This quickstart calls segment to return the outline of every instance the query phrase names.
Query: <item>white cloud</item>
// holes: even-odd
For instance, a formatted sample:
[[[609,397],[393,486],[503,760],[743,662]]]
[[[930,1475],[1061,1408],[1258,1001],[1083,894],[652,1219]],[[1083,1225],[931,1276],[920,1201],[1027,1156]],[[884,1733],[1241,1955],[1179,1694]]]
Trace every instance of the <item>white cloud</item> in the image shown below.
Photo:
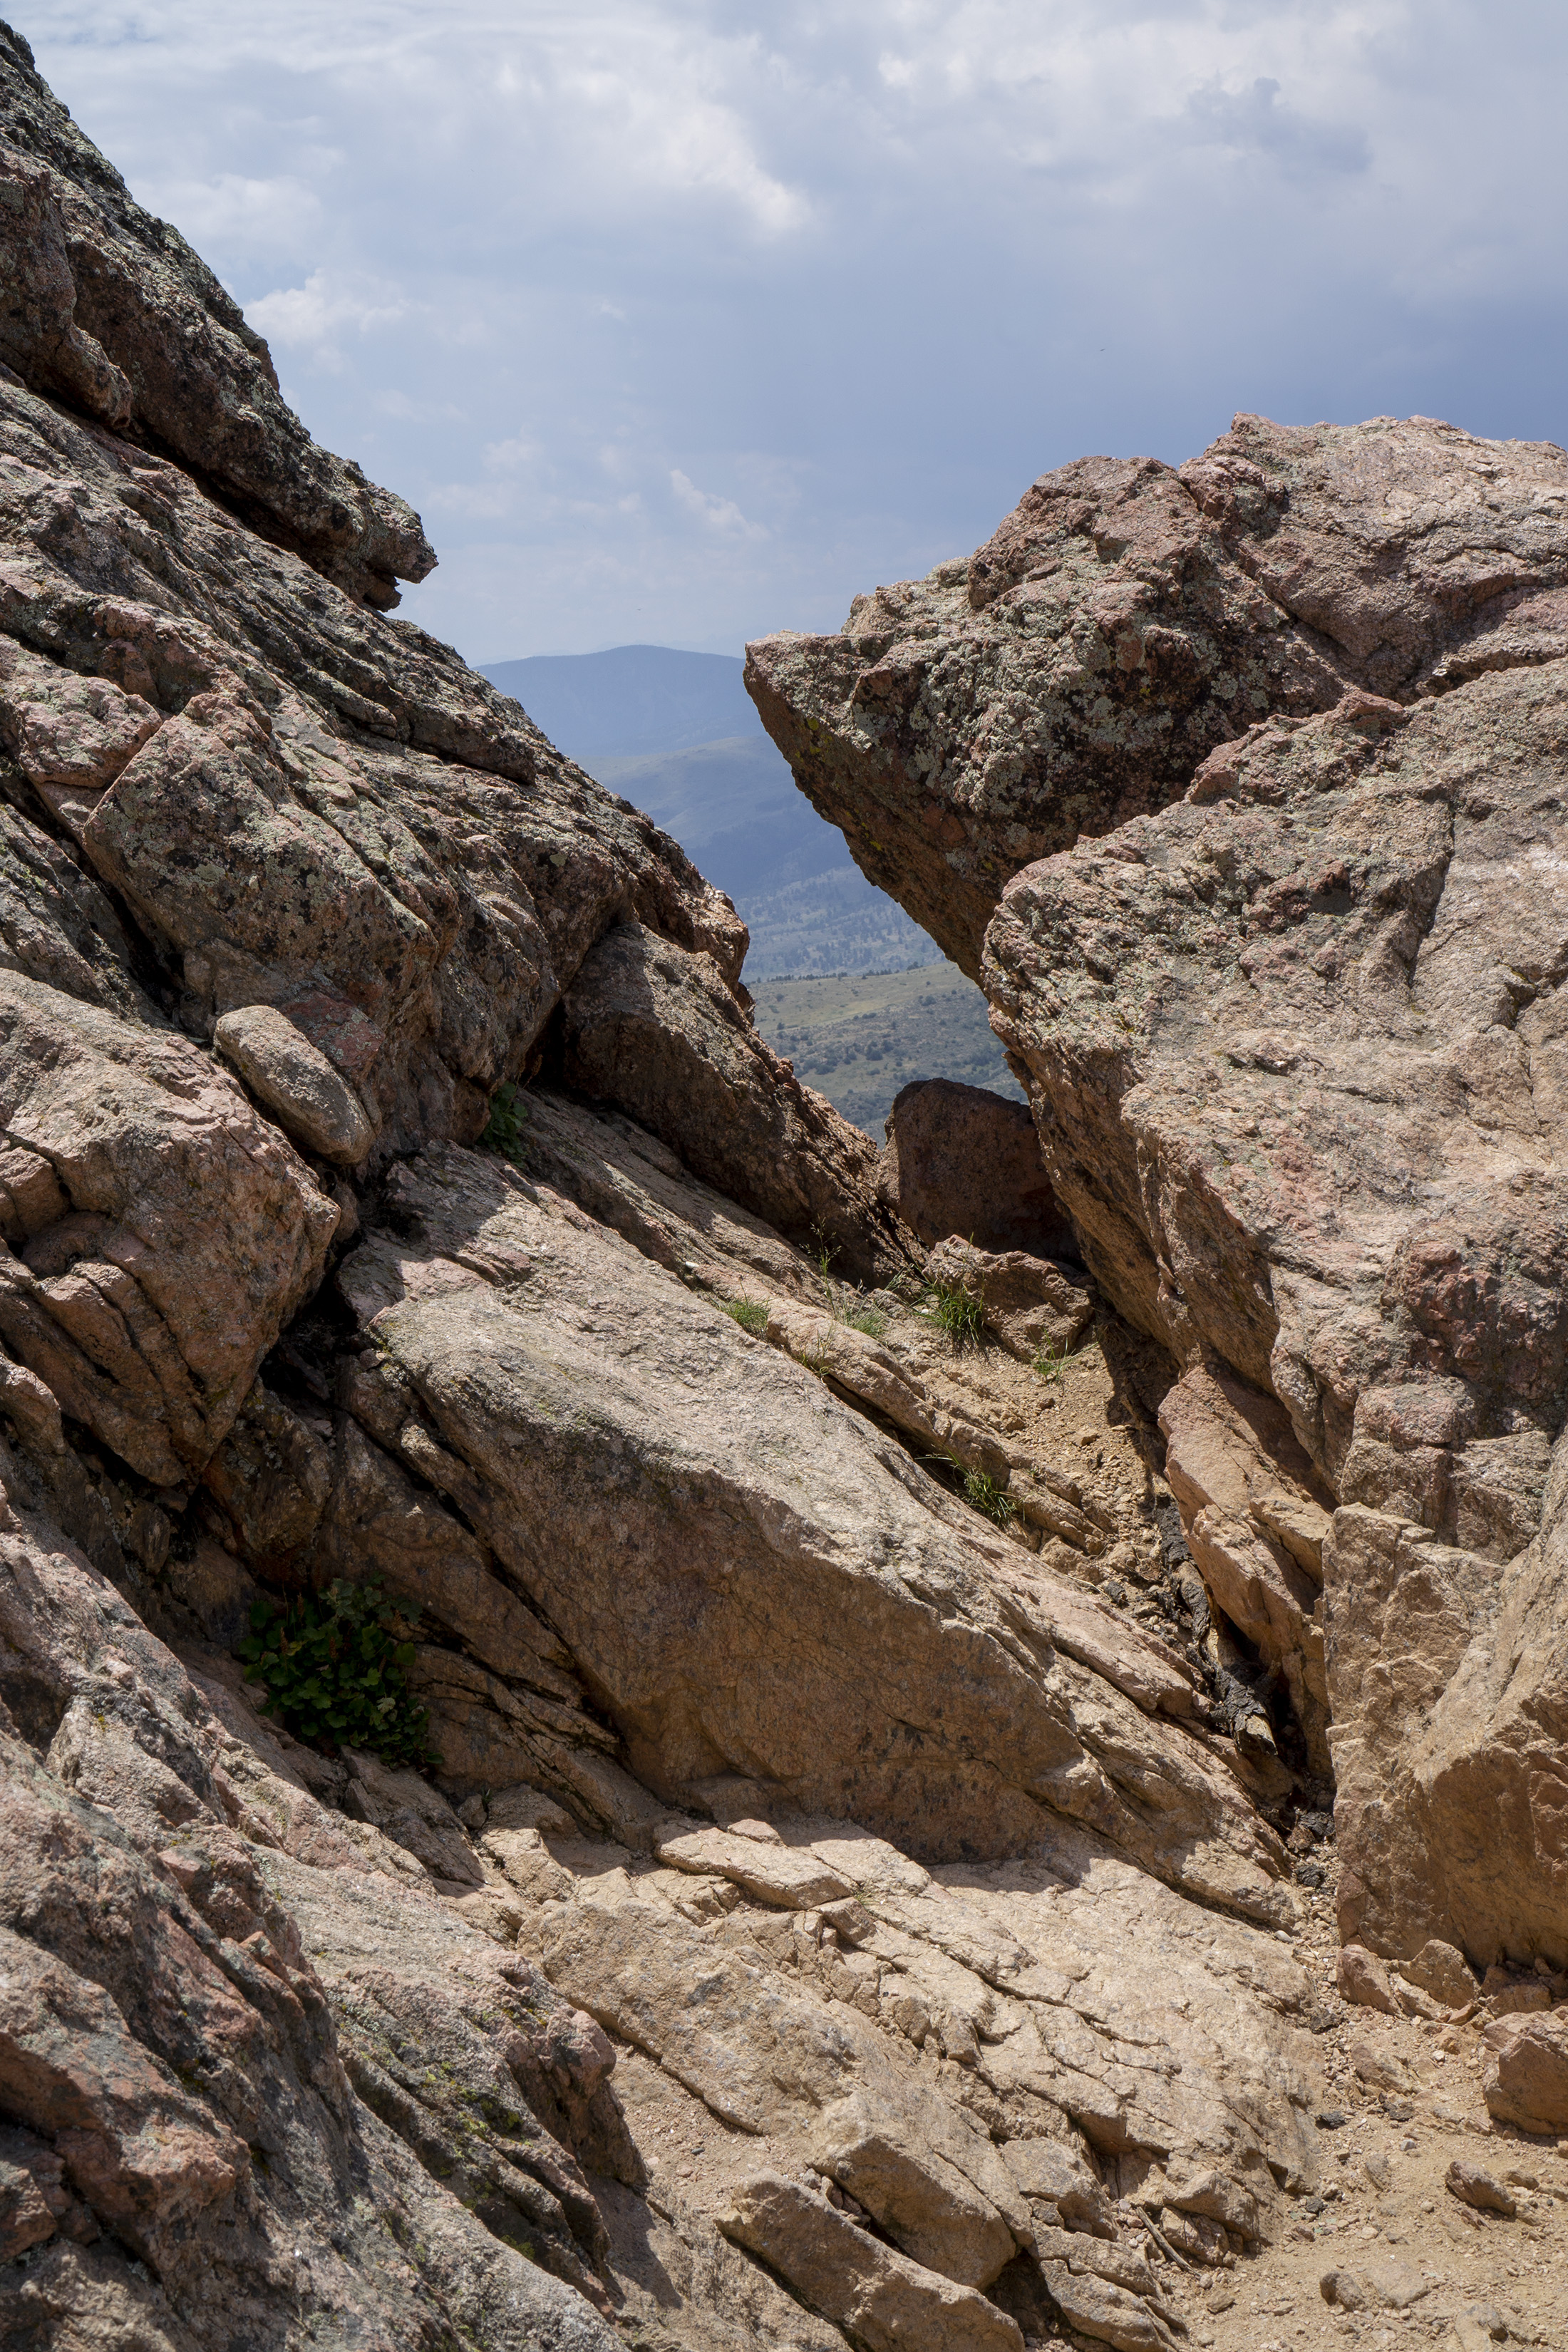
[[[428,510],[445,560],[405,609],[486,657],[626,635],[700,644],[779,625],[836,625],[854,592],[976,544],[1037,473],[1092,447],[1183,458],[1246,406],[1294,419],[1420,409],[1490,431],[1560,438],[1568,309],[1559,226],[1568,204],[1568,152],[1556,118],[1568,51],[1568,12],[1532,0],[780,0],[766,11],[710,0],[9,0],[47,76],[144,200],[184,227],[289,362],[312,430]]]
[[[245,305],[248,323],[285,349],[308,352],[322,363],[342,365],[339,341],[347,331],[361,334],[402,321],[412,307],[395,288],[362,279],[345,279],[324,268],[313,271],[300,287],[275,290]]]
[[[702,492],[682,470],[674,469],[668,477],[679,504],[714,531],[751,539],[763,539],[768,536],[765,527],[748,520],[734,501]]]

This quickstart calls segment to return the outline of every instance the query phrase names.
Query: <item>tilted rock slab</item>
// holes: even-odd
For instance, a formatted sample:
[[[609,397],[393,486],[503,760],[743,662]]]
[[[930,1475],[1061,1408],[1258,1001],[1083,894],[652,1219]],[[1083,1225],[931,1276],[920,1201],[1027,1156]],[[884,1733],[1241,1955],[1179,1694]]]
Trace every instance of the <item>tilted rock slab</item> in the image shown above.
[[[1153,459],[1084,458],[1041,478],[975,556],[855,600],[840,635],[777,634],[748,648],[747,686],[813,805],[837,825],[867,877],[898,898],[964,970],[978,978],[984,931],[1005,885],[1022,867],[1178,798],[1205,757],[1275,713],[1298,716],[1331,708],[1352,685],[1403,699],[1484,670],[1568,652],[1568,458],[1554,445],[1487,442],[1427,419],[1288,428],[1242,415],[1226,436],[1178,471]]]
[[[637,922],[607,929],[580,967],[564,1000],[563,1073],[569,1084],[593,1097],[612,1102],[674,1149],[695,1174],[804,1247],[812,1247],[851,1279],[883,1281],[919,1270],[921,1255],[912,1235],[879,1193],[877,1149],[821,1097],[803,1086],[760,1036],[713,961],[659,938]]]
[[[1054,1814],[1087,1822],[1173,1882],[1268,1920],[1294,1916],[1277,1844],[1198,1739],[1146,1715],[1057,1643],[1048,1577],[1028,1584],[1008,1573],[1016,1547],[981,1525],[809,1373],[746,1338],[729,1318],[574,1210],[492,1160],[450,1147],[415,1164],[397,1190],[402,1236],[374,1234],[344,1262],[337,1280],[376,1351],[362,1368],[356,1411],[423,1428],[489,1499],[488,1538],[616,1725],[637,1777],[671,1800],[726,1770],[777,1784],[805,1811],[845,1811],[924,1854],[1000,1854],[1047,1833]],[[1175,1662],[1154,1654],[1150,1684],[1169,1687]]]

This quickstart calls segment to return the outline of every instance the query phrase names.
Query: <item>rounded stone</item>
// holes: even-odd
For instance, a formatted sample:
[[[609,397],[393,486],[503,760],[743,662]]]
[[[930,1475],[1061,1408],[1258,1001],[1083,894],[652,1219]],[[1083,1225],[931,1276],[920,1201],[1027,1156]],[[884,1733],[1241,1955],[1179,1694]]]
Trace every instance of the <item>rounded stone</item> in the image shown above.
[[[253,1004],[225,1013],[216,1024],[214,1042],[247,1087],[297,1143],[337,1164],[353,1167],[365,1157],[377,1131],[359,1098],[325,1055],[278,1007]]]

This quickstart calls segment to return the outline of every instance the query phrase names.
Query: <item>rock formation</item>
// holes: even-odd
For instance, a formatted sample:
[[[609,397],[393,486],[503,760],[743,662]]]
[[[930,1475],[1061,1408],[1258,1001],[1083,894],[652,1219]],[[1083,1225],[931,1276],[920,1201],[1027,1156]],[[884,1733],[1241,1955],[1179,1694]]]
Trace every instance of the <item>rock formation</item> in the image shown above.
[[[1485,442],[1429,420],[1289,429],[1248,417],[1186,467],[1089,461],[1044,478],[973,562],[858,602],[839,639],[771,638],[750,649],[753,693],[809,793],[906,872],[903,898],[983,975],[995,1026],[1028,1087],[1047,1175],[1102,1292],[1166,1354],[1165,1469],[1212,1607],[1283,1685],[1311,1769],[1336,1776],[1341,1927],[1373,1951],[1405,1958],[1436,1937],[1471,1959],[1563,1962],[1565,1675],[1556,1447],[1568,1404],[1555,1005],[1568,943],[1557,873],[1563,831],[1567,457],[1556,446]]]
[[[410,511],[310,440],[279,399],[265,347],[174,231],[143,214],[0,28],[0,2340],[85,2352],[355,2345],[770,2352],[1077,2342],[1164,2352],[1313,2233],[1346,2014],[1488,2035],[1477,2078],[1512,2126],[1558,2127],[1561,1835],[1560,1328],[1552,1132],[1558,453],[1495,451],[1429,425],[1296,436],[1249,425],[1186,475],[1089,464],[1042,488],[973,569],[877,604],[880,682],[816,708],[856,649],[759,652],[770,714],[918,912],[985,976],[1035,1116],[966,1099],[924,1088],[880,1156],[757,1038],[742,978],[745,929],[671,840],[559,756],[522,713],[390,607],[434,560]],[[1427,2292],[1373,2264],[1331,2273],[1340,2306]],[[1346,1951],[1326,1966],[1337,1826]]]

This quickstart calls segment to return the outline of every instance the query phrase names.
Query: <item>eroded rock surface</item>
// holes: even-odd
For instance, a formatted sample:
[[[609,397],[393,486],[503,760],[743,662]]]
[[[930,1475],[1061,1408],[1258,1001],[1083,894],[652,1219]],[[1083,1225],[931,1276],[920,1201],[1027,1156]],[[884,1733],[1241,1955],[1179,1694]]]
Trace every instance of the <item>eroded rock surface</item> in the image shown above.
[[[950,951],[980,961],[995,1025],[1027,1080],[1047,1174],[1094,1276],[1122,1314],[1186,1369],[1160,1408],[1171,1480],[1216,1621],[1285,1688],[1308,1769],[1338,1777],[1343,1932],[1402,1958],[1442,1940],[1477,1965],[1537,1952],[1561,1967],[1559,1507],[1547,1478],[1565,1406],[1554,1032],[1563,908],[1556,880],[1563,799],[1562,451],[1479,441],[1431,422],[1286,429],[1247,419],[1183,471],[1089,461],[1043,480],[972,565],[859,604],[841,640],[770,639],[752,652],[753,692],[806,787],[852,841],[869,824],[904,878],[878,875],[929,921],[946,894]]]

